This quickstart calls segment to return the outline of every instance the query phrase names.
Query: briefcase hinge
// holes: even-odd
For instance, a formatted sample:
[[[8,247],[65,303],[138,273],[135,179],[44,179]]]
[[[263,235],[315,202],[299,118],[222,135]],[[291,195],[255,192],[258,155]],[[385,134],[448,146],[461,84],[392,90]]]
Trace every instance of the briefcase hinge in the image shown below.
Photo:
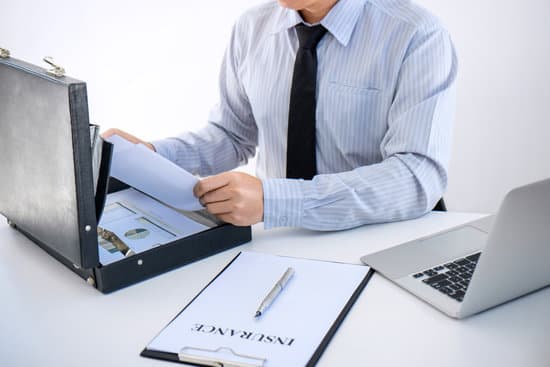
[[[47,70],[47,73],[56,77],[64,77],[65,75],[65,69],[59,65],[55,64],[52,57],[47,56],[43,58],[43,61],[47,63],[53,67],[52,69]]]
[[[9,58],[10,56],[10,51],[8,49],[0,48],[0,58]]]

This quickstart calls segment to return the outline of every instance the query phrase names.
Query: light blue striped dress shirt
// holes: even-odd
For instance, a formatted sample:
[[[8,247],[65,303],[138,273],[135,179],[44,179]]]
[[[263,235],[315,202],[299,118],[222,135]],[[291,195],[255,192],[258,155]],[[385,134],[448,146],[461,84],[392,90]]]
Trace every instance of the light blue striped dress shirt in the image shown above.
[[[213,110],[206,128],[152,143],[159,153],[191,172],[203,176],[220,173],[246,163],[257,152],[257,176],[262,180],[264,193],[264,227],[293,226],[321,230],[340,230],[364,224],[402,220],[417,217],[431,210],[444,193],[447,183],[447,169],[450,157],[452,126],[454,115],[457,60],[449,34],[431,14],[407,0],[340,0],[320,23],[329,31],[317,47],[318,65],[316,126],[317,175],[311,181],[286,178],[286,150],[289,104],[293,70],[298,41],[294,26],[303,21],[298,13],[271,2],[252,9],[238,19],[223,61],[220,78],[220,104]]]

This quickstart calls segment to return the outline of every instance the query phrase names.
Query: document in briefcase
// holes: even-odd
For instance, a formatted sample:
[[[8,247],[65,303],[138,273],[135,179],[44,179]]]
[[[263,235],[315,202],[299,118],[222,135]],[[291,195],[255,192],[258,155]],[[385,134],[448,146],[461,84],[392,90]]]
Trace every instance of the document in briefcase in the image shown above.
[[[176,211],[110,177],[109,172],[113,146],[98,137],[98,128],[89,123],[86,83],[63,75],[63,70],[59,67],[49,71],[31,64],[9,57],[7,52],[0,56],[0,189],[0,213],[6,217],[11,226],[24,234],[47,252],[102,292],[108,293],[175,268],[250,241],[251,237],[250,227],[238,227],[213,221],[198,212],[187,213]],[[178,226],[182,222],[193,228],[189,235]],[[151,214],[146,205],[154,205],[159,215]],[[100,219],[106,228],[98,226]],[[124,230],[122,223],[131,226]]]

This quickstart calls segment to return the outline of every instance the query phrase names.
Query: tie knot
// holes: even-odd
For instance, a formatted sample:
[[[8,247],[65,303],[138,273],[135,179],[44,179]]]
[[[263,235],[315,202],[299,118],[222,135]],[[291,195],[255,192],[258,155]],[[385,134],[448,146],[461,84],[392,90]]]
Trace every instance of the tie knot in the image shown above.
[[[310,26],[301,23],[296,26],[297,33],[300,47],[304,49],[314,49],[327,31],[322,25]]]

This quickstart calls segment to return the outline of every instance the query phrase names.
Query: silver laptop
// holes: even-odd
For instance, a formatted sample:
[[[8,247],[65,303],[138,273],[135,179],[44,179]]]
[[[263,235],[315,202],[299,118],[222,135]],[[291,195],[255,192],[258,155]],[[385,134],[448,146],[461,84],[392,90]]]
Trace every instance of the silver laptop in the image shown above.
[[[506,195],[499,210],[496,215],[468,223],[452,229],[362,257],[361,260],[384,276],[451,317],[463,318],[511,300],[544,287],[550,285],[550,178],[514,189]]]

